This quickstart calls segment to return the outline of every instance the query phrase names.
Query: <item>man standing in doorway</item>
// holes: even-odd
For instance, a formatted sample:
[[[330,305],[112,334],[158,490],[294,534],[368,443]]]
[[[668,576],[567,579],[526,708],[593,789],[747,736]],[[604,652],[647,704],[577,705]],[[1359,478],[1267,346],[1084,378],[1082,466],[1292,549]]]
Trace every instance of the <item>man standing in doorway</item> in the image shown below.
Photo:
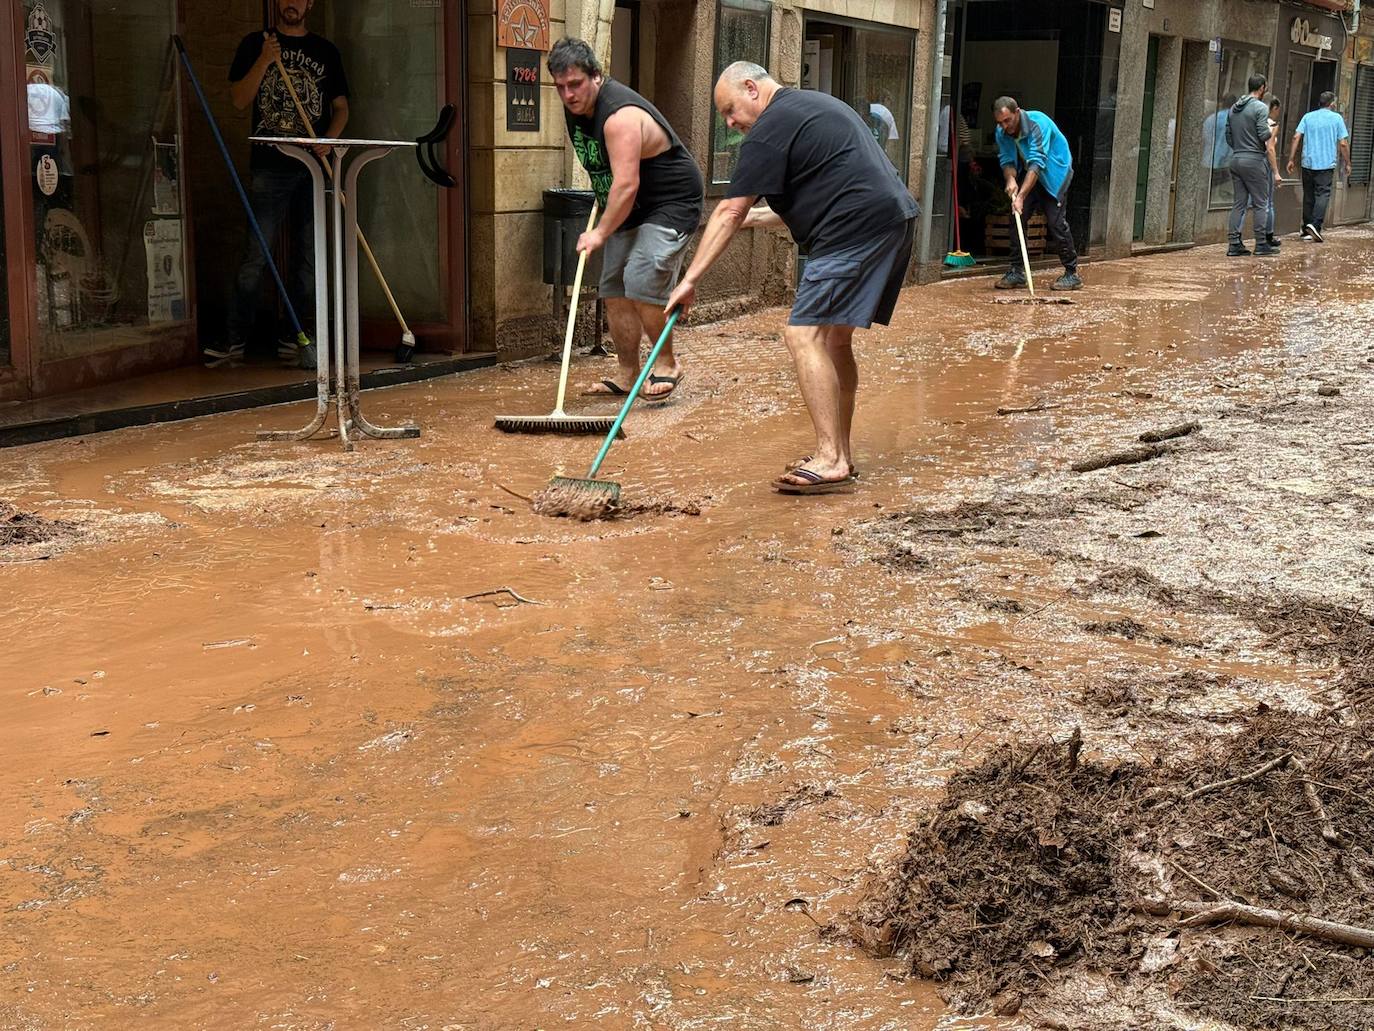
[[[691,266],[668,301],[667,308],[691,306],[698,283],[740,228],[785,224],[808,256],[784,336],[817,437],[813,452],[788,466],[772,487],[784,494],[826,493],[852,485],[855,477],[850,440],[859,377],[851,342],[854,329],[890,322],[911,257],[918,207],[864,119],[845,103],[822,92],[784,88],[756,63],[736,62],[725,69],[715,87],[714,101],[727,126],[746,135],[726,198],[713,210]],[[759,197],[767,199],[766,208],[751,210]]]
[[[665,327],[664,306],[679,273],[687,244],[699,225],[703,209],[703,180],[697,165],[663,115],[641,95],[604,74],[591,46],[579,39],[565,38],[551,48],[547,63],[565,110],[565,120],[575,153],[590,178],[602,214],[596,227],[578,237],[577,250],[586,253],[605,247],[599,294],[605,301],[619,366],[616,379],[604,379],[586,393],[624,397],[640,373],[640,345],[644,335],[656,341]],[[645,401],[665,401],[682,380],[683,370],[668,340],[641,392]]]
[[[1272,186],[1272,175],[1267,158],[1266,143],[1272,134],[1269,124],[1269,109],[1263,98],[1268,90],[1266,77],[1258,74],[1250,77],[1247,84],[1250,92],[1237,100],[1231,109],[1225,132],[1227,143],[1231,149],[1230,169],[1234,198],[1228,226],[1229,244],[1227,256],[1247,256],[1252,253],[1242,243],[1242,230],[1247,209],[1251,211],[1256,238],[1255,255],[1274,255],[1279,251],[1265,242],[1264,229]]]
[[[1007,194],[1014,212],[1022,215],[1023,224],[1039,209],[1045,216],[1048,236],[1062,263],[1065,272],[1051,285],[1055,290],[1077,290],[1083,286],[1077,271],[1078,256],[1066,218],[1065,205],[1073,173],[1070,149],[1065,137],[1049,116],[1041,112],[1021,109],[1014,98],[1005,95],[993,102],[993,114],[997,125],[995,136]],[[1019,256],[1019,244],[1012,248],[1011,269],[994,285],[1000,289],[1024,288],[1027,284]]]
[[[1299,122],[1292,141],[1287,166],[1290,175],[1294,173],[1297,156],[1301,150],[1303,197],[1303,224],[1302,239],[1319,243],[1323,241],[1322,230],[1338,159],[1344,175],[1349,176],[1351,167],[1348,130],[1342,116],[1334,110],[1336,94],[1328,90],[1319,96],[1319,108],[1305,114]]]
[[[252,136],[339,137],[347,122],[349,89],[339,51],[331,42],[307,30],[305,20],[315,0],[276,0],[277,19],[276,32],[251,32],[241,41],[229,70],[231,100],[238,110],[252,105]],[[269,242],[284,223],[290,226],[292,268],[284,274],[296,312],[309,331],[314,312],[314,251],[312,179],[302,163],[268,145],[254,144],[251,149],[249,199],[256,219]],[[242,357],[244,344],[255,323],[267,260],[250,236],[237,276],[227,329],[227,341],[205,350],[210,365]],[[278,356],[310,370],[315,367],[314,345],[300,353],[293,341],[278,344]],[[281,72],[283,67],[312,124],[304,127]],[[314,146],[317,157],[328,155],[327,143]]]

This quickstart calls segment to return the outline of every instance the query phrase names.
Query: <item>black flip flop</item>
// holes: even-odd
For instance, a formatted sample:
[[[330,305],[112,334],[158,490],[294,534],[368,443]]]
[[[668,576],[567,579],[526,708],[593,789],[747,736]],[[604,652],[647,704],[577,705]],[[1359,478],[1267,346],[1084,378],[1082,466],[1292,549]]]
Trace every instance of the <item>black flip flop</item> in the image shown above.
[[[594,397],[628,397],[629,391],[608,379],[604,379],[599,382],[608,389],[601,391],[597,391],[593,390],[583,391],[581,396]]]
[[[854,485],[856,479],[851,475],[839,480],[824,480],[819,474],[804,468],[798,468],[786,474],[806,480],[805,484],[791,483],[780,478],[771,484],[778,493],[793,495],[808,495],[832,493]]]
[[[648,403],[660,403],[670,398],[685,375],[685,371],[675,376],[664,376],[651,374],[646,381],[646,385],[664,383],[670,384],[670,390],[659,394],[646,394],[641,389],[641,399]]]
[[[793,472],[812,461],[814,456],[808,455],[784,466],[784,474]],[[862,476],[856,466],[851,463],[850,468],[850,474],[854,479],[858,479]]]

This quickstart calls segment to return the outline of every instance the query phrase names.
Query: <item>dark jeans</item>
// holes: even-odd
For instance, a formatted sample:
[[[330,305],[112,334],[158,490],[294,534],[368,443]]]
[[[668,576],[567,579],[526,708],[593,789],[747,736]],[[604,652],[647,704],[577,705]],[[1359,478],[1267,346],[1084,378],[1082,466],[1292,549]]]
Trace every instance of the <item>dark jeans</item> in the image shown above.
[[[1239,153],[1232,156],[1229,167],[1233,186],[1234,200],[1229,219],[1228,233],[1231,244],[1239,244],[1242,240],[1244,219],[1247,209],[1253,210],[1253,221],[1256,239],[1262,241],[1272,187],[1272,171],[1264,155],[1257,153]]]
[[[1042,184],[1038,184],[1024,199],[1022,214],[1023,225],[1031,219],[1037,210],[1043,213],[1046,220],[1048,243],[1057,254],[1067,273],[1076,272],[1078,257],[1070,229],[1067,222],[1065,208],[1067,189],[1066,182],[1063,199],[1055,197]],[[1021,274],[1019,242],[1013,242],[1011,268],[1012,274]]]
[[[279,268],[298,317],[309,334],[314,320],[314,285],[313,189],[309,172],[303,167],[298,170],[253,170],[248,192],[251,205],[264,237],[271,244],[279,229],[285,225],[289,234],[292,266],[286,269]],[[249,226],[245,253],[237,275],[228,324],[229,342],[243,343],[253,329],[265,281],[269,275],[262,250]]]
[[[1332,191],[1334,169],[1315,170],[1304,167],[1302,171],[1303,197],[1303,226],[1310,224],[1321,230]]]

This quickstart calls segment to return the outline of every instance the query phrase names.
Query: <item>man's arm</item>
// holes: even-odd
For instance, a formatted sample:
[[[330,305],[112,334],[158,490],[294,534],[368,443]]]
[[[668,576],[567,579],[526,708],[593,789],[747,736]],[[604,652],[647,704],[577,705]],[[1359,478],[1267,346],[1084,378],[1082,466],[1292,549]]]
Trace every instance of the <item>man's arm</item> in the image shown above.
[[[1296,162],[1302,145],[1303,133],[1299,131],[1294,134],[1291,144],[1287,164],[1287,171],[1290,175],[1294,174]]]
[[[750,208],[741,226],[746,229],[759,228],[773,228],[782,227],[786,224],[782,219],[766,202]]]
[[[1276,184],[1282,181],[1282,176],[1279,166],[1277,150],[1277,135],[1271,132],[1271,136],[1266,143],[1266,152],[1274,179]]]
[[[722,253],[737,231],[742,228],[750,209],[757,198],[752,196],[723,199],[712,212],[690,267],[670,296],[664,310],[670,312],[676,307],[685,311],[694,303],[696,285]]]
[[[640,161],[643,144],[643,134],[640,116],[648,117],[640,108],[626,107],[612,115],[605,123],[605,139],[612,172],[612,182],[605,209],[595,229],[580,235],[576,250],[590,253],[604,245],[609,236],[617,230],[631,213],[640,182]]]
[[[264,32],[261,52],[243,77],[232,82],[230,88],[231,101],[236,109],[243,110],[250,105],[257,94],[263,78],[268,68],[280,58],[281,48],[275,33]]]
[[[1344,170],[1342,174],[1348,177],[1352,170],[1350,149],[1348,137],[1338,140],[1338,146],[1339,164]]]

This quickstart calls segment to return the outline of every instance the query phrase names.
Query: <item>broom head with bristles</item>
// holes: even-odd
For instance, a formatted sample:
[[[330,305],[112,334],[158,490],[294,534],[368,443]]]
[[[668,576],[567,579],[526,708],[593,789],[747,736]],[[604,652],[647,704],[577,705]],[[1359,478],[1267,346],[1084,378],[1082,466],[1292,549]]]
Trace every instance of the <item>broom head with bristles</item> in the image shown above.
[[[976,261],[970,253],[957,250],[956,251],[948,253],[944,259],[944,265],[953,267],[970,267],[976,265]]]
[[[553,433],[606,435],[615,423],[615,416],[572,416],[551,414],[543,416],[498,416],[495,421],[496,428],[509,433]],[[624,437],[623,429],[617,436]]]
[[[612,481],[556,476],[550,480],[549,484],[532,497],[532,506],[536,514],[551,516],[564,516],[586,521],[605,517],[612,514],[618,508],[620,496],[620,485]]]

